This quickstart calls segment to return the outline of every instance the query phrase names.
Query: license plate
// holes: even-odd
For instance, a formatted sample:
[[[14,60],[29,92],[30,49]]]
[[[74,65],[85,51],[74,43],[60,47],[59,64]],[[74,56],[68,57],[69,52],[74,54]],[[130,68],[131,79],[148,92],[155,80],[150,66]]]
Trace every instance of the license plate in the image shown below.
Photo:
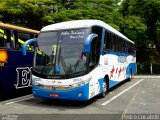
[[[51,92],[50,97],[59,97],[59,95],[54,93],[52,93]]]

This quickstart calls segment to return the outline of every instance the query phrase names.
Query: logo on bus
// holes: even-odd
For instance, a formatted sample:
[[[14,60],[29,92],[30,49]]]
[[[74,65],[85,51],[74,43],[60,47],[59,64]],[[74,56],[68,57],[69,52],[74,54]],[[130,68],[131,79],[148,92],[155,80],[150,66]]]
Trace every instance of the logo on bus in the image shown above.
[[[8,54],[6,50],[0,50],[0,67],[4,67],[4,64],[7,63],[8,58]]]
[[[119,56],[118,59],[119,64],[120,63],[124,63],[127,62],[127,57],[125,56]]]
[[[32,76],[30,75],[32,75],[31,68],[27,67],[19,67],[21,68],[16,68],[17,74],[17,84],[15,85],[16,89],[22,88],[29,87],[32,85],[31,78],[32,80]]]

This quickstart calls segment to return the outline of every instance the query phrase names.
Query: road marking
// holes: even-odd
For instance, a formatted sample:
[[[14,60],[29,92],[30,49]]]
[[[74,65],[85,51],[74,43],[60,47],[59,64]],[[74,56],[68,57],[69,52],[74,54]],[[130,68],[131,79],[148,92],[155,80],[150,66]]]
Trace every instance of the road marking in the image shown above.
[[[104,105],[102,106],[106,105],[111,102],[117,98],[121,95],[123,94],[132,88],[136,85],[143,81],[145,79],[140,79],[140,80],[128,88],[118,94],[105,102],[100,105]]]
[[[129,103],[126,107],[122,114],[123,115],[127,114],[129,109],[133,103],[138,93],[139,88],[140,89],[139,87],[136,91],[136,92],[132,98]]]
[[[4,103],[7,105],[15,103],[26,100],[33,98],[34,97],[27,97],[29,98],[25,98],[17,100],[10,102]]]

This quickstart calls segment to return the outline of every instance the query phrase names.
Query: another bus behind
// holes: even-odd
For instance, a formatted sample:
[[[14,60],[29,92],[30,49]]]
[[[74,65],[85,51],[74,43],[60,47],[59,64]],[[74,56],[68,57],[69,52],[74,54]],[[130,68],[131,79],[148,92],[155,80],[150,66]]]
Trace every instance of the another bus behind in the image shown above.
[[[33,50],[32,48],[28,46],[27,49],[29,50],[27,55],[26,57],[22,55],[21,50],[22,52],[22,46],[26,40],[37,36],[39,33],[39,31],[34,30],[16,26],[2,23],[0,23],[0,99],[2,99],[14,97],[31,93],[31,70],[33,59]]]

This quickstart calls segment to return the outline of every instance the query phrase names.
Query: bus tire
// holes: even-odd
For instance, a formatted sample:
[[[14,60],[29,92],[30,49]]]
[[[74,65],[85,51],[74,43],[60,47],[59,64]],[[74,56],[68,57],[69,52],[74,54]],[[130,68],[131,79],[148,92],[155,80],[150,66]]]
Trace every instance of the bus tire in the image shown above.
[[[103,98],[107,95],[108,91],[108,77],[105,77],[102,85],[102,93],[100,95],[101,98]]]
[[[132,70],[131,68],[129,75],[128,81],[131,81],[132,79]]]

